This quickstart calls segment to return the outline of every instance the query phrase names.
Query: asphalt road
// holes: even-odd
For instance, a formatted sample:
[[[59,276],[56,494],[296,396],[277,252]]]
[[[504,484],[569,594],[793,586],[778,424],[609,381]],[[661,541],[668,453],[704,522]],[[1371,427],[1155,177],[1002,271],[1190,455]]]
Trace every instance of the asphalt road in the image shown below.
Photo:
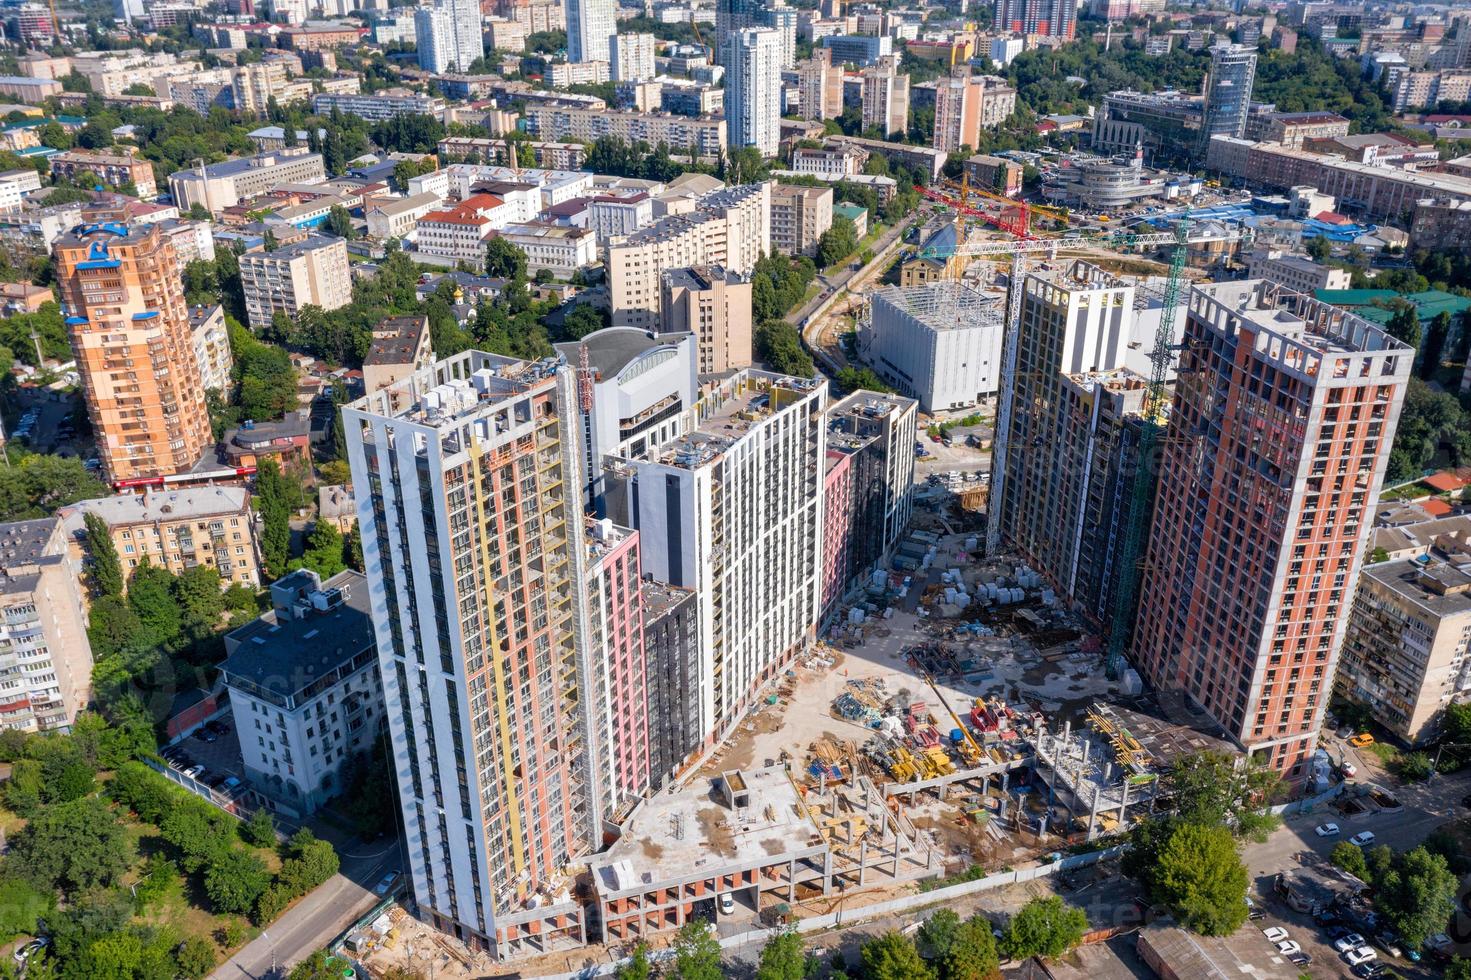
[[[396,840],[387,839],[369,844],[356,843],[340,850],[342,870],[287,911],[280,919],[213,972],[209,980],[281,980],[288,975],[292,967],[328,943],[371,908],[380,899],[371,890],[385,872],[400,868],[400,857]]]

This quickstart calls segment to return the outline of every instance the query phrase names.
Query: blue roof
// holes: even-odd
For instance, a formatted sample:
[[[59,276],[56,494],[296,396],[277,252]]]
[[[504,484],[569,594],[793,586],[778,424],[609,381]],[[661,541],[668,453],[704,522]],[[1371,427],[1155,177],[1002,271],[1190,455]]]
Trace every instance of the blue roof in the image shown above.
[[[136,313],[131,317],[134,321],[150,319],[158,316],[159,315],[158,311],[150,310]]]

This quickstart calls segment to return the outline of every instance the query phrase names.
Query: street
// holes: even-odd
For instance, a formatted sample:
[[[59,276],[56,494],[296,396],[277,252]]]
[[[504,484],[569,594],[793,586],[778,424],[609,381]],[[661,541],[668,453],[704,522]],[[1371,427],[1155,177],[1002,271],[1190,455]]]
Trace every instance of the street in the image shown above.
[[[339,850],[342,870],[287,911],[272,925],[213,972],[209,980],[277,980],[285,977],[293,966],[327,944],[381,900],[371,889],[385,871],[401,867],[397,840],[386,839],[366,844],[356,841]]]

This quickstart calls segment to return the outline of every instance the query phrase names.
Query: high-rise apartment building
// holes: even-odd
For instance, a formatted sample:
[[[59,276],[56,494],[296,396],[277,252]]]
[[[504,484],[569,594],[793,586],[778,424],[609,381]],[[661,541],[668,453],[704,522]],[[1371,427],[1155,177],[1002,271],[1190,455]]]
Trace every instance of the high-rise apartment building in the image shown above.
[[[1218,44],[1211,49],[1211,63],[1206,79],[1198,155],[1204,156],[1213,136],[1244,137],[1249,120],[1257,57],[1257,48],[1231,44]]]
[[[729,67],[729,57],[730,45],[738,32],[754,27],[760,26],[761,0],[716,0],[716,41],[711,45],[716,63]]]
[[[752,303],[753,285],[750,277],[729,271],[718,265],[703,265],[663,271],[660,330],[662,334],[689,332],[696,337],[698,374],[719,373],[750,366],[752,359]]]
[[[1303,776],[1327,705],[1357,578],[1415,352],[1361,318],[1269,283],[1247,280],[1192,288],[1170,423],[1176,434],[1164,443],[1133,646],[1133,663],[1157,689],[1182,691],[1219,721],[1235,740],[1289,778]]]
[[[962,146],[977,147],[983,130],[1000,126],[1015,111],[1016,91],[997,76],[972,76],[969,68],[956,68],[951,75],[936,82],[933,148],[951,153],[958,151]]]
[[[259,331],[268,327],[277,312],[293,318],[306,306],[315,306],[327,312],[349,304],[353,297],[345,240],[313,235],[295,243],[267,252],[246,253],[240,257],[239,264],[249,323],[252,329]]]
[[[655,77],[655,37],[650,33],[620,33],[612,36],[610,44],[611,75],[614,81],[647,81]]]
[[[1068,39],[1075,36],[1077,5],[1073,0],[996,0],[993,22],[997,31],[1015,34],[1036,35]]]
[[[435,0],[432,6],[422,6],[415,11],[415,28],[418,65],[430,73],[467,72],[471,64],[484,55],[481,10],[477,0]]]
[[[876,126],[886,139],[892,133],[905,133],[908,129],[910,76],[898,71],[900,60],[898,56],[887,55],[879,58],[876,63],[861,70],[862,94],[861,118],[864,131]]]
[[[776,156],[779,139],[781,64],[780,35],[773,29],[753,28],[737,32],[729,41],[724,100],[728,142],[731,147],[755,147],[765,156]]]
[[[583,934],[580,905],[566,897],[568,864],[599,842],[604,768],[597,763],[589,695],[594,686],[587,622],[588,554],[577,487],[582,485],[575,418],[575,376],[552,360],[530,363],[471,350],[445,359],[343,409],[378,651],[415,901],[428,921],[474,947],[503,957]],[[614,688],[610,698],[645,696]]]
[[[843,71],[841,65],[834,65],[832,61],[832,51],[827,48],[814,49],[812,57],[797,63],[800,117],[805,120],[819,120],[834,119],[841,115],[843,98]]]
[[[833,222],[833,190],[829,187],[813,187],[777,183],[771,191],[771,248],[788,255],[815,256],[820,237],[828,231]]]
[[[153,225],[130,230],[119,224],[84,225],[57,240],[53,251],[60,298],[104,472],[111,482],[173,474],[193,467],[213,442],[182,284],[182,265],[169,238]]]
[[[91,699],[92,654],[87,635],[81,584],[82,565],[69,551],[70,536],[59,518],[55,517],[0,525],[0,729],[27,731],[66,731]]]
[[[1072,579],[1074,536],[1065,531],[1079,528],[1084,458],[1073,455],[1063,445],[1065,375],[1111,371],[1123,364],[1134,313],[1134,286],[1080,260],[1064,268],[1030,273],[1023,282],[1010,418],[1004,442],[1005,456],[993,477],[994,504],[1003,534],[1061,592]]]
[[[569,62],[610,62],[611,40],[616,33],[615,0],[565,0],[568,58]]]
[[[699,632],[699,730],[707,743],[726,735],[756,700],[762,687],[779,674],[814,635],[821,601],[821,536],[826,384],[746,369],[723,380],[701,399],[699,423],[684,435],[642,457],[619,457],[606,462],[608,513],[614,520],[640,530],[643,570],[658,581],[694,590]]]
[[[798,13],[796,9],[787,6],[783,0],[770,0],[769,4],[762,9],[759,16],[760,25],[776,30],[780,38],[781,60],[781,69],[788,70],[796,66],[796,44]]]
[[[698,608],[692,591],[649,581],[642,585],[644,634],[648,688],[650,739],[650,788],[662,788],[681,765],[701,744],[697,695],[699,688],[699,647]]]
[[[1366,566],[1359,580],[1335,685],[1344,698],[1370,708],[1376,721],[1410,744],[1419,744],[1438,735],[1445,706],[1471,693],[1471,587],[1464,541],[1449,535],[1444,547],[1433,547],[1428,555],[1396,559]]]

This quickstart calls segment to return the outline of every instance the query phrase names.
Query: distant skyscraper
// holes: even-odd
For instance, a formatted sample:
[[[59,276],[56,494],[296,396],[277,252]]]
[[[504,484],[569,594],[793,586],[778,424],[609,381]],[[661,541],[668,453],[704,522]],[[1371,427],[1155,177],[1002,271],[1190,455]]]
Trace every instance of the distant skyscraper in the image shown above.
[[[573,63],[596,61],[610,62],[611,58],[611,39],[616,32],[615,0],[565,0],[568,47],[568,60]]]
[[[718,64],[729,66],[728,49],[736,32],[760,25],[759,15],[761,11],[761,0],[716,0],[716,37],[712,43],[714,58]]]
[[[1039,35],[1072,39],[1075,32],[1076,8],[1075,0],[996,0],[994,22],[998,31],[1028,35]]]
[[[112,481],[170,475],[192,468],[213,444],[193,341],[189,313],[181,286],[183,266],[170,240],[154,226],[145,225],[131,231],[114,224],[84,226],[56,241],[54,258],[61,302],[105,476]]]
[[[1213,136],[1221,135],[1242,138],[1246,135],[1257,56],[1257,49],[1231,44],[1219,44],[1211,49],[1211,65],[1206,82],[1199,152],[1203,154]]]
[[[471,64],[484,55],[480,8],[476,0],[436,0],[435,5],[418,8],[415,13],[415,31],[419,66],[426,71],[436,73],[468,71]]]
[[[647,81],[655,76],[654,60],[655,38],[651,33],[619,33],[611,37],[611,76],[614,81]]]
[[[1159,691],[1181,691],[1226,728],[1232,738],[1289,778],[1303,778],[1332,689],[1335,671],[1414,352],[1362,318],[1259,279],[1192,288],[1170,420],[1171,436],[1164,441],[1133,646],[1134,664]]]
[[[776,156],[779,141],[781,49],[781,38],[777,31],[770,29],[747,29],[738,32],[730,39],[724,99],[728,143],[732,147],[756,147],[765,156]]]

